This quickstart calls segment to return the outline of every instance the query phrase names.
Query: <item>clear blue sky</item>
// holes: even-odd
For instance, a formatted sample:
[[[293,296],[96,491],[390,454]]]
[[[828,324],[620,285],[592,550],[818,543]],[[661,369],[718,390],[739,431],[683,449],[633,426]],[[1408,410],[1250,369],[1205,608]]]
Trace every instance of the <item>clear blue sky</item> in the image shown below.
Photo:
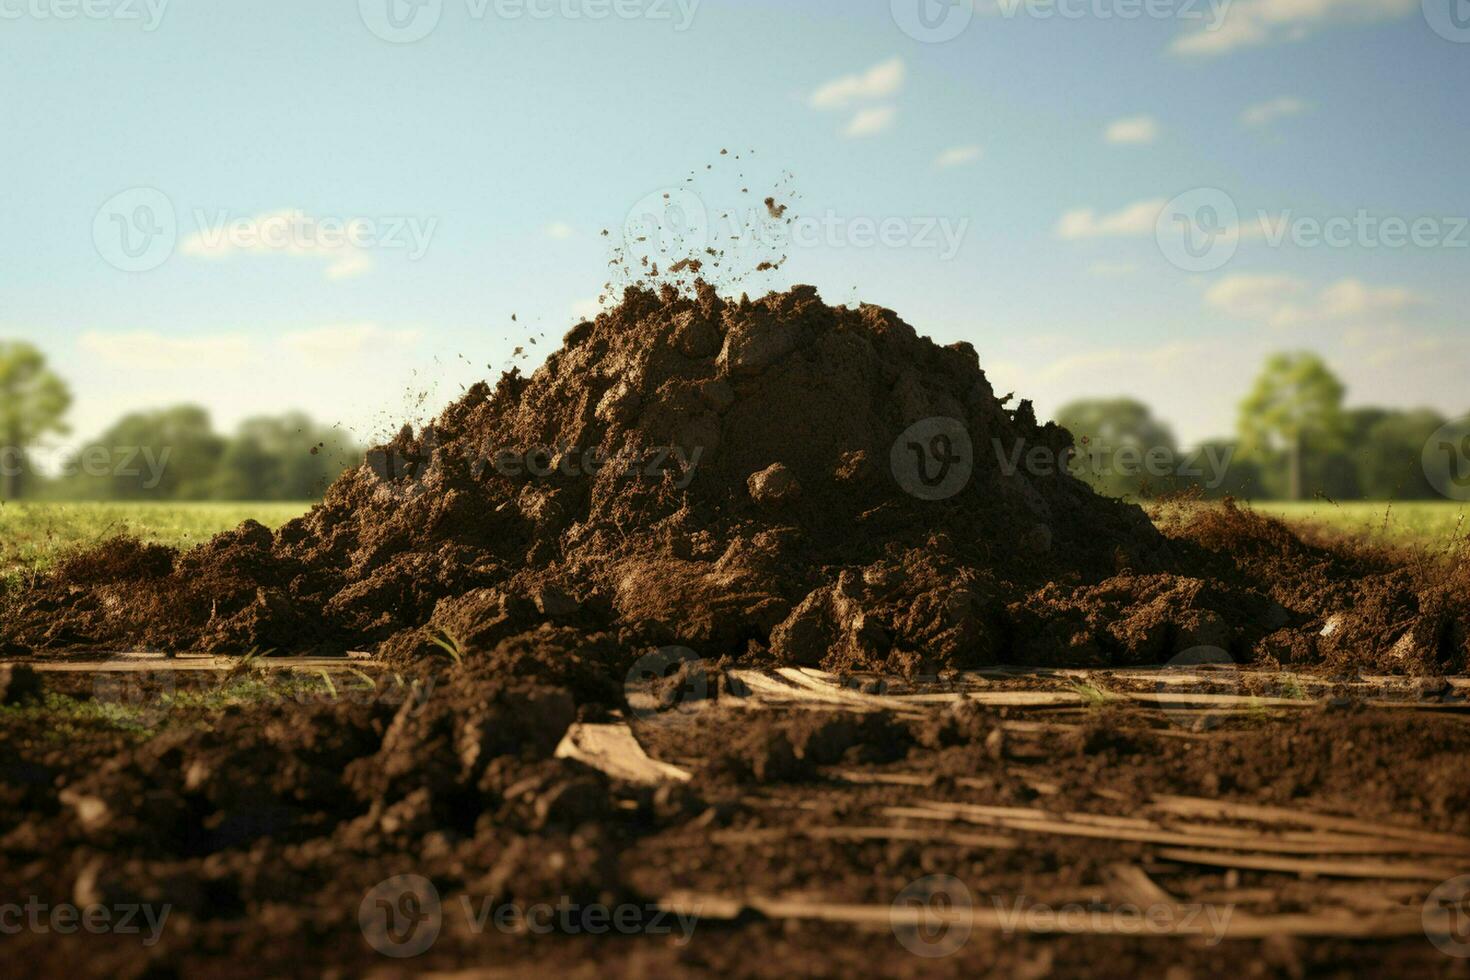
[[[73,0],[0,0],[0,216],[0,335],[38,341],[74,386],[76,436],[93,435],[124,410],[179,401],[206,403],[225,427],[245,416],[300,407],[367,437],[437,408],[543,330],[538,358],[600,294],[613,238],[636,202],[665,187],[692,187],[713,213],[778,188],[804,220],[828,220],[834,234],[793,248],[780,271],[742,282],[751,292],[810,281],[830,300],[888,305],[938,341],[970,340],[999,389],[1034,397],[1044,415],[1072,396],[1132,394],[1149,401],[1187,442],[1232,430],[1235,403],[1269,350],[1320,349],[1348,382],[1352,401],[1470,412],[1470,336],[1466,330],[1470,234],[1453,220],[1469,214],[1470,45],[1435,32],[1418,4],[1399,0],[1233,0],[1218,30],[1204,31],[1205,0],[1154,0],[1174,16],[1124,19],[1130,0],[1071,0],[1068,17],[984,1],[953,40],[926,44],[902,30],[906,0],[617,0],[633,16],[592,19],[600,0],[529,0],[536,10],[442,0],[432,31],[408,44],[381,38],[383,0],[213,2],[93,0],[102,17],[59,18]],[[1239,249],[1220,267],[1190,272],[1171,263],[1154,230],[1163,202],[1198,187],[1224,191],[1241,216]],[[147,271],[120,270],[106,202],[137,187],[161,192],[177,219],[172,254]],[[1257,215],[1434,219],[1435,244],[1388,247],[1357,232],[1345,247],[1272,241]],[[320,248],[294,231],[284,246],[220,243],[221,217],[249,233],[297,212],[308,222],[366,220],[379,237],[362,248]],[[863,245],[862,223],[895,219],[912,233],[888,244]],[[931,222],[962,232],[955,253],[913,239]],[[392,245],[398,221],[429,234],[422,256]],[[120,216],[136,217],[136,190]]]

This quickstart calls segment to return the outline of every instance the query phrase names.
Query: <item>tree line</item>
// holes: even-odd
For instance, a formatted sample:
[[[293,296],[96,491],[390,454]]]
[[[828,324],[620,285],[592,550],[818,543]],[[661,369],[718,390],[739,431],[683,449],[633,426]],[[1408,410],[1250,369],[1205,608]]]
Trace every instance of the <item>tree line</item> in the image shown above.
[[[70,391],[31,344],[0,341],[0,499],[181,501],[218,500],[288,501],[317,499],[344,470],[362,462],[363,450],[343,431],[319,424],[300,411],[246,419],[230,435],[217,432],[206,409],[189,404],[127,414],[85,445],[43,461],[45,439],[69,433],[65,418],[71,404]]]
[[[1470,440],[1470,418],[1450,419],[1431,409],[1406,410],[1345,405],[1346,387],[1320,357],[1307,351],[1272,355],[1240,403],[1234,438],[1215,440],[1186,451],[1179,448],[1170,427],[1141,402],[1128,398],[1076,401],[1060,409],[1056,421],[1072,432],[1078,444],[1071,468],[1101,492],[1114,496],[1143,497],[1198,488],[1208,497],[1232,496],[1243,499],[1416,500],[1444,499],[1444,480],[1461,482]],[[1135,463],[1152,451],[1154,462]],[[1447,460],[1436,455],[1441,448],[1451,453]]]
[[[1062,407],[1056,420],[1075,435],[1076,449],[1068,464],[1074,473],[1108,496],[1139,497],[1196,489],[1208,496],[1253,499],[1411,500],[1443,497],[1424,460],[1436,439],[1451,451],[1447,473],[1459,488],[1470,486],[1470,419],[1454,424],[1432,409],[1403,410],[1345,404],[1346,388],[1318,355],[1300,352],[1272,355],[1241,402],[1235,436],[1183,450],[1171,430],[1146,404],[1131,398],[1081,400]],[[318,498],[339,474],[363,461],[363,452],[345,432],[318,424],[300,412],[248,419],[230,436],[217,433],[205,408],[186,405],[128,414],[88,444],[45,466],[36,465],[46,438],[66,434],[71,393],[32,344],[0,341],[0,499],[143,500],[306,500]]]

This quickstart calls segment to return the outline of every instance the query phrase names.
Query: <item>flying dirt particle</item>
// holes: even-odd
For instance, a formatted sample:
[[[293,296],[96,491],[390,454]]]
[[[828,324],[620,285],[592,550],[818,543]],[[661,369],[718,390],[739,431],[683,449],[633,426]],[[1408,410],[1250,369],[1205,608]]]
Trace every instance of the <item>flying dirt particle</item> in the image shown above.
[[[728,155],[728,150],[722,148],[720,151],[720,155]]]
[[[773,197],[767,197],[764,202],[771,217],[778,219],[782,218],[787,210],[787,206],[783,205],[778,205]]]
[[[668,271],[672,274],[687,270],[697,273],[702,269],[702,261],[692,258],[685,258],[677,262],[670,266]]]

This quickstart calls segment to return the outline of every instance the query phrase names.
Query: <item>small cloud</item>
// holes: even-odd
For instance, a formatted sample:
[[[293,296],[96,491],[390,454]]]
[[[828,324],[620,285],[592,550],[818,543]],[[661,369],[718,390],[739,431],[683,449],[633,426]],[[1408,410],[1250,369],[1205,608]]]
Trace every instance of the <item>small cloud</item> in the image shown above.
[[[329,280],[340,280],[358,277],[373,267],[372,259],[360,250],[350,249],[341,254],[327,269],[326,274]]]
[[[875,66],[863,73],[844,76],[825,83],[813,92],[809,100],[810,106],[820,109],[843,109],[859,101],[879,99],[893,95],[902,88],[907,72],[902,58],[894,57]]]
[[[1092,208],[1073,209],[1063,214],[1058,223],[1054,233],[1063,240],[1075,240],[1102,237],[1141,236],[1153,234],[1158,217],[1167,202],[1161,198],[1136,202],[1110,214],[1103,214]]]
[[[180,246],[182,254],[218,261],[233,254],[277,255],[327,261],[326,277],[333,280],[353,278],[373,268],[372,258],[350,242],[371,226],[369,219],[353,218],[344,220],[315,218],[298,209],[287,209],[234,219],[222,214],[209,218],[209,225],[184,238]]]
[[[1113,144],[1149,144],[1155,142],[1159,133],[1159,125],[1153,117],[1145,115],[1116,120],[1107,127],[1105,134],[1106,141]]]
[[[1243,124],[1253,127],[1264,126],[1278,119],[1300,114],[1310,108],[1309,104],[1298,98],[1283,96],[1248,107],[1241,114],[1240,119]]]
[[[573,228],[569,225],[563,222],[558,221],[547,225],[543,233],[549,238],[555,240],[566,240],[572,238],[575,233]]]
[[[1202,26],[1176,37],[1170,46],[1171,51],[1186,56],[1215,56],[1240,48],[1270,43],[1296,42],[1332,26],[1373,23],[1403,17],[1418,11],[1421,5],[1419,0],[1237,0],[1221,7],[1219,13],[1211,13]]]
[[[939,154],[934,164],[940,168],[948,168],[957,167],[977,161],[984,155],[981,147],[977,145],[967,145],[948,149]]]
[[[237,367],[249,356],[251,348],[249,340],[241,336],[227,335],[172,337],[148,330],[112,332],[88,330],[77,339],[81,350],[119,367],[148,370],[152,369],[183,370],[233,366]]]
[[[280,346],[293,353],[314,359],[329,360],[369,353],[383,353],[403,350],[417,343],[421,332],[412,329],[390,330],[372,322],[329,325],[290,333],[280,339]]]
[[[1234,317],[1259,321],[1281,328],[1327,323],[1332,324],[1371,320],[1408,311],[1425,303],[1423,298],[1402,287],[1374,287],[1354,278],[1342,279],[1313,292],[1309,283],[1299,278],[1281,275],[1241,275],[1228,276],[1213,284],[1205,293],[1206,304]]]
[[[857,112],[844,130],[844,136],[851,138],[858,138],[878,134],[890,128],[896,117],[896,108],[889,106],[881,106],[861,110]]]

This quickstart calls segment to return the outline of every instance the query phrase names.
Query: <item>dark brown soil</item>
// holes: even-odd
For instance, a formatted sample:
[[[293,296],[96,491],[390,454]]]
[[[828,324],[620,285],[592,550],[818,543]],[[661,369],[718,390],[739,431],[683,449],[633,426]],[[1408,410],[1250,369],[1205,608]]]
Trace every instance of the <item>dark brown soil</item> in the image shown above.
[[[440,671],[428,696],[394,704],[264,702],[203,716],[178,709],[156,733],[130,734],[84,722],[60,736],[55,714],[8,714],[0,728],[0,893],[8,902],[169,909],[158,933],[96,935],[25,929],[5,937],[6,958],[35,975],[407,975],[427,969],[488,969],[487,975],[833,976],[989,973],[1043,977],[1116,975],[1119,968],[1150,975],[1351,976],[1369,974],[1464,976],[1464,962],[1440,953],[1424,935],[1379,939],[1281,937],[1210,944],[1189,938],[975,933],[948,957],[921,957],[890,927],[704,915],[679,928],[653,909],[667,895],[784,896],[887,908],[913,883],[941,873],[962,879],[977,902],[1117,902],[1110,876],[1118,865],[1140,866],[1180,901],[1229,901],[1235,915],[1288,915],[1357,901],[1364,913],[1416,912],[1432,884],[1181,866],[1152,844],[1037,834],[1010,850],[945,838],[946,825],[895,823],[935,832],[934,838],[854,840],[819,835],[833,829],[894,825],[884,808],[931,800],[1129,817],[1157,793],[1260,803],[1447,833],[1470,834],[1470,783],[1461,778],[1470,738],[1458,701],[1425,711],[1345,705],[1233,717],[1199,736],[1142,707],[1022,711],[969,705],[925,710],[921,718],[832,710],[756,711],[724,696],[700,710],[651,715],[633,726],[651,754],[690,769],[690,782],[653,787],[622,782],[550,752],[577,714],[570,676],[557,673],[568,649],[529,654],[508,644],[482,661]],[[365,936],[359,910],[382,881],[409,874],[431,881],[443,908],[438,938],[411,959],[383,956]],[[558,906],[631,909],[623,928],[598,937],[561,923],[543,935],[474,925],[470,909]],[[86,697],[83,675],[47,675],[53,693]],[[1439,858],[1470,867],[1470,852]],[[919,784],[885,783],[911,774]]]
[[[0,929],[7,902],[171,909],[161,936],[7,931],[4,957],[38,975],[384,975],[479,967],[485,976],[730,975],[1282,976],[1465,975],[1464,964],[1419,936],[1197,940],[978,931],[948,958],[920,957],[888,927],[710,910],[687,936],[654,906],[676,892],[887,908],[929,875],[954,875],[978,896],[1060,903],[1108,896],[1119,867],[1145,872],[1181,900],[1240,902],[1262,917],[1361,906],[1376,916],[1414,914],[1433,882],[1367,878],[1343,894],[1313,871],[1200,869],[1147,842],[1034,833],[1013,847],[922,833],[884,808],[938,801],[1128,820],[1158,794],[1276,805],[1442,834],[1470,834],[1469,734],[1458,695],[1427,681],[1421,703],[1390,709],[1342,699],[1303,709],[1183,713],[1111,700],[1027,709],[906,702],[885,710],[799,710],[753,704],[733,668],[819,666],[848,676],[865,693],[896,683],[944,685],[955,669],[995,664],[1113,667],[1170,661],[1301,666],[1320,676],[1464,674],[1470,649],[1470,583],[1463,562],[1312,540],[1235,505],[1165,507],[1154,513],[1097,495],[1060,468],[1071,435],[993,392],[970,345],[937,346],[881,307],[831,308],[810,288],[731,302],[701,283],[690,292],[630,289],[617,309],[577,326],[536,374],[475,387],[422,432],[406,431],[331,488],[322,504],[274,533],[251,522],[185,554],[120,538],[68,559],[50,576],[0,599],[0,650],[45,663],[81,650],[374,653],[411,697],[257,697],[202,711],[186,696],[220,681],[201,674],[138,690],[146,719],[118,715],[90,676],[9,670],[0,687]],[[628,718],[651,756],[690,771],[689,781],[643,786],[554,754],[569,726]],[[384,957],[363,927],[384,882],[403,874],[431,883],[442,904],[442,932],[412,960]],[[471,909],[541,905],[630,909],[625,928],[604,936],[561,925],[546,934],[472,926]],[[996,690],[1090,691],[1081,681],[994,680]],[[631,679],[652,673],[658,708],[633,703]],[[390,905],[413,919],[425,896],[394,887]],[[870,840],[824,834],[879,826],[908,832]],[[646,670],[650,650],[688,648]]]
[[[576,326],[533,377],[508,372],[494,389],[478,384],[422,432],[405,431],[330,489],[323,504],[274,533],[251,522],[185,554],[121,539],[68,561],[45,583],[6,598],[0,643],[41,654],[62,648],[330,652],[369,648],[405,663],[438,652],[445,635],[470,654],[543,624],[603,635],[623,651],[678,642],[709,658],[756,655],[791,664],[913,672],[997,663],[1089,665],[1159,663],[1201,646],[1221,649],[1238,661],[1319,662],[1436,674],[1464,670],[1470,645],[1470,587],[1464,567],[1304,543],[1280,524],[1232,507],[1184,510],[1160,532],[1138,507],[1098,496],[1064,470],[1071,435],[994,393],[970,344],[934,345],[888,309],[828,307],[810,287],[733,302],[701,282],[687,289],[628,290],[619,308]]]

